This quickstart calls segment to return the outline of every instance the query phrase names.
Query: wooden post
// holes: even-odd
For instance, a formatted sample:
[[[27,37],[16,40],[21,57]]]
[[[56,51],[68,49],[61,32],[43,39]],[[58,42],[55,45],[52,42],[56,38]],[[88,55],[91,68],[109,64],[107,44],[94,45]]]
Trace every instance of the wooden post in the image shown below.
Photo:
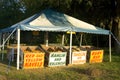
[[[82,40],[83,34],[81,32],[80,41],[80,45],[78,46],[82,46]]]
[[[62,46],[64,46],[64,41],[65,35],[63,33],[62,38]]]
[[[44,42],[47,47],[48,45],[48,31],[47,33],[46,31],[45,36]]]

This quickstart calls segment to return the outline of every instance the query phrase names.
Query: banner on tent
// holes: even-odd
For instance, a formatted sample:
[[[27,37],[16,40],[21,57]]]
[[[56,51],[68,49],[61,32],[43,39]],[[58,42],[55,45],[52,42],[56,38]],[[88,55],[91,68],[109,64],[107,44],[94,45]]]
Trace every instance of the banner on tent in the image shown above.
[[[86,63],[86,55],[87,51],[81,51],[77,52],[73,52],[72,55],[72,64],[82,64]]]
[[[52,66],[50,67],[55,66],[62,66],[66,65],[66,58],[67,52],[51,52],[49,56],[49,62],[48,66]]]
[[[44,63],[44,54],[42,53],[25,53],[24,56],[24,63],[23,67],[24,69],[33,68],[38,68],[43,67]]]
[[[90,61],[89,59],[90,63],[99,63],[103,61],[103,50],[93,50],[92,52],[91,50],[90,57]]]

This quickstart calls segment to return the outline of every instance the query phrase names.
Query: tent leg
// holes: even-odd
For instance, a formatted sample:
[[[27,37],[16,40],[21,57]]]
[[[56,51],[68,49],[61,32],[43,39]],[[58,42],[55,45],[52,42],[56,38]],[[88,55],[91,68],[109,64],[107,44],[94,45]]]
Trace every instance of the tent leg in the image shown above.
[[[71,60],[73,59],[71,59],[72,55],[71,57],[72,53],[72,30],[70,33],[70,48],[69,59],[69,64],[71,64]]]
[[[109,34],[109,62],[111,62],[111,34]]]
[[[17,29],[17,70],[19,70],[19,65],[20,61],[19,57],[20,53],[20,29]]]
[[[2,61],[4,57],[4,46],[5,44],[11,36],[16,30],[15,28],[10,35],[5,39],[5,35],[3,33],[3,37],[2,50]]]

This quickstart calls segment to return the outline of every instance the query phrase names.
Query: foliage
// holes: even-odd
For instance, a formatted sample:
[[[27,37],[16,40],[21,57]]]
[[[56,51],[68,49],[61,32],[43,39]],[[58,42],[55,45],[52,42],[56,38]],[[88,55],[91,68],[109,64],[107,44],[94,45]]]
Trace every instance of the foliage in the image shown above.
[[[44,9],[48,8],[52,8],[77,18],[81,20],[85,21],[94,25],[101,27],[105,29],[111,30],[118,38],[119,39],[120,39],[119,35],[118,32],[119,34],[120,14],[120,0],[56,0],[58,1],[54,0],[1,0],[0,3],[0,28],[2,28],[7,27],[16,23],[38,12],[39,12]],[[88,41],[91,42],[92,44],[92,41]],[[90,39],[91,40],[92,36]],[[59,41],[61,40],[56,40]]]
[[[1,13],[0,15],[1,19],[0,20],[5,22],[0,22],[4,25],[1,26],[5,27],[6,26],[5,23],[8,23],[8,25],[11,25],[16,22],[20,20],[22,20],[22,18],[19,18],[23,16],[25,18],[29,16],[46,8],[54,8],[62,12],[66,13],[70,15],[74,15],[73,16],[84,20],[95,25],[100,26],[101,22],[103,24],[102,27],[104,26],[105,27],[104,25],[108,24],[109,20],[116,15],[116,9],[117,9],[117,12],[119,12],[119,8],[115,8],[117,7],[115,6],[117,5],[115,0],[64,0],[66,1],[62,0],[56,0],[58,1],[54,0],[2,0],[0,3],[1,8],[0,9],[1,10],[0,13]],[[9,21],[6,19],[10,19],[10,21]],[[119,1],[116,2],[119,3]],[[15,22],[13,21],[16,20]],[[90,20],[92,21],[89,21]],[[7,21],[9,22],[6,22]]]
[[[8,26],[9,26],[17,22],[22,18],[22,14],[23,14],[21,10],[20,11],[21,6],[19,2],[16,2],[16,0],[2,0],[0,3],[0,25],[2,28]]]

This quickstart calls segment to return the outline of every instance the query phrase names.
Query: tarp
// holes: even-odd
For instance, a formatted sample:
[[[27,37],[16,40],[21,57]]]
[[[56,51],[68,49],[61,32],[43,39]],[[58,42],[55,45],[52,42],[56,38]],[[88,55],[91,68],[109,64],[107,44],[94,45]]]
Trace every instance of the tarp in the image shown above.
[[[13,29],[17,29],[18,28],[21,30],[34,31],[32,30],[39,31],[53,31],[62,32],[60,31],[64,32],[68,31],[81,32],[88,33],[99,34],[103,34],[108,35],[109,33],[110,35],[109,30],[105,30],[101,28],[97,27],[93,25],[80,20],[65,14],[55,11],[54,11],[50,9],[48,9],[41,11],[41,12],[34,15],[18,23],[16,23],[16,24],[4,29],[0,30],[0,32],[9,32],[13,30]]]

